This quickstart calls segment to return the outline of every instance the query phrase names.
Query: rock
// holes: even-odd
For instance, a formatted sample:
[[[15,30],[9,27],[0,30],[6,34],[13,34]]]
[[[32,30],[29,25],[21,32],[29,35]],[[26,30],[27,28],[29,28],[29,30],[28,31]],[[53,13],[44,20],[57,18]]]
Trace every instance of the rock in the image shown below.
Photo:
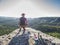
[[[0,45],[4,44],[2,43],[4,42],[0,41]]]

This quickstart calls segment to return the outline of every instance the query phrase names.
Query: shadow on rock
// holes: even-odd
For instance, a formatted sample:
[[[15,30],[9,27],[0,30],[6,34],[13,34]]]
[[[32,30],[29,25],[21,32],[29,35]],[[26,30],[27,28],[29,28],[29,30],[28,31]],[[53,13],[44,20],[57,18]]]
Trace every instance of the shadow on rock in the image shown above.
[[[17,35],[20,33],[16,33],[18,34],[14,37],[13,38],[8,45],[29,45],[29,33],[28,35],[29,31],[27,34]]]

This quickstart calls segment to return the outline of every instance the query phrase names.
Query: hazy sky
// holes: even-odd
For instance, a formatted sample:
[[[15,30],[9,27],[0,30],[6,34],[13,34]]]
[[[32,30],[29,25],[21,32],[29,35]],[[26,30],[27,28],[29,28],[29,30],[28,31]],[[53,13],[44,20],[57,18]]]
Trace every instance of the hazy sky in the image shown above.
[[[60,17],[60,4],[59,0],[0,0],[0,16],[14,17],[21,17],[21,13],[25,13],[27,15],[25,16],[31,18],[42,17]]]

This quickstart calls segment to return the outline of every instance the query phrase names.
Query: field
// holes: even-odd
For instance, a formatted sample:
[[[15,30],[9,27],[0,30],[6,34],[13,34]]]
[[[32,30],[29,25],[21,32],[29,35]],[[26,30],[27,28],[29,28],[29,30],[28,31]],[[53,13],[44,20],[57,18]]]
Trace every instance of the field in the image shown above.
[[[40,26],[42,25],[38,26],[35,28],[45,33],[54,37],[60,38],[60,26],[46,26],[48,25]]]
[[[18,18],[8,17],[0,17],[0,36],[3,35],[8,34],[15,30],[16,28],[17,30]]]
[[[51,32],[53,33],[49,32],[51,33],[46,33],[52,36],[60,39],[60,33],[56,32]]]
[[[8,34],[15,30],[17,27],[16,26],[4,25],[0,25],[0,36],[6,34]]]

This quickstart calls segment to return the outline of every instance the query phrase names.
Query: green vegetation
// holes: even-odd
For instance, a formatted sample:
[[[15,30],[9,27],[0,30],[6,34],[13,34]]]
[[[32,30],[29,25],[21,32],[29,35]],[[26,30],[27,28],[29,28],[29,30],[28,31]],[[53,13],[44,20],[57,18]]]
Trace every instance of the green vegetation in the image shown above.
[[[56,32],[49,32],[51,33],[46,33],[54,37],[59,38],[60,38],[60,33]]]
[[[41,31],[55,37],[60,38],[60,17],[43,17],[39,18],[35,18],[31,20],[30,20],[29,24],[31,24],[29,26],[33,28]]]
[[[55,37],[60,38],[60,17],[42,17],[40,18],[28,19],[29,25],[28,26],[36,29],[48,34]],[[16,29],[18,24],[19,18],[15,18],[7,17],[0,17],[0,35],[8,34]]]
[[[5,34],[9,34],[10,33],[16,29],[17,29],[18,21],[19,21],[18,18],[8,17],[0,17],[0,36]]]
[[[50,35],[54,37],[60,38],[60,26],[50,26],[44,25],[40,25],[35,27],[34,28],[39,30]]]
[[[17,27],[15,26],[4,25],[0,25],[0,36],[6,34],[8,34],[15,30]]]

